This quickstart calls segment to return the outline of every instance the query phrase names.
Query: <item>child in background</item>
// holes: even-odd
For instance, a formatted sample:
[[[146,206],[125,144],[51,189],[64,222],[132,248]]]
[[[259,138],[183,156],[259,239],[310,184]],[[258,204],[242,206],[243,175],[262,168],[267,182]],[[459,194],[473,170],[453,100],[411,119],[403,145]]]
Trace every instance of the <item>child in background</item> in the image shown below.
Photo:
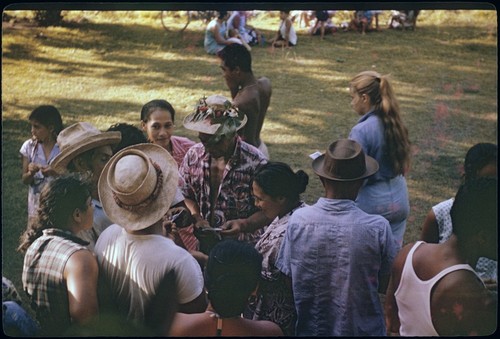
[[[251,51],[251,48],[245,40],[241,38],[240,34],[239,34],[238,30],[237,30],[233,28],[228,30],[228,36],[229,38],[227,40],[232,42],[235,43],[243,45],[248,51]]]
[[[49,165],[53,158],[60,152],[59,147],[56,142],[58,134],[63,128],[62,119],[60,113],[54,106],[48,105],[42,105],[33,110],[28,119],[31,125],[31,130],[32,138],[24,142],[20,150],[22,158],[22,183],[29,185],[28,198],[28,224],[36,216],[40,191],[45,179],[56,174]]]

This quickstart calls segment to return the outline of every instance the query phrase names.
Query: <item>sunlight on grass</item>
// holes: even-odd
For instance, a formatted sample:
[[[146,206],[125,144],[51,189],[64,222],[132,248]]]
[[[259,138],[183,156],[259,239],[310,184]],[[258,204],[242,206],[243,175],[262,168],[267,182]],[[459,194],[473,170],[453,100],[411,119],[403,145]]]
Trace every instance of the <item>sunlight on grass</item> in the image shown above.
[[[418,238],[422,222],[431,205],[454,195],[460,179],[459,170],[467,149],[477,142],[497,142],[498,96],[497,11],[455,10],[421,10],[415,32],[386,29],[390,11],[385,11],[380,17],[381,32],[371,32],[363,36],[354,32],[338,32],[320,41],[318,36],[309,36],[305,27],[297,27],[298,45],[290,50],[272,49],[269,45],[252,47],[252,65],[255,75],[268,77],[272,81],[273,93],[261,136],[268,145],[272,160],[288,162],[295,169],[303,169],[312,177],[303,198],[313,204],[324,191],[312,169],[309,154],[317,150],[323,151],[332,140],[346,136],[359,118],[350,106],[349,80],[360,71],[371,70],[390,75],[412,143],[412,166],[407,177],[410,195],[411,215],[404,241],[413,241]],[[186,12],[166,12],[163,28],[158,11],[63,11],[65,22],[63,27],[37,27],[23,23],[22,17],[31,18],[31,11],[5,11],[20,21],[4,23],[2,31],[2,191],[4,243],[12,250],[26,222],[26,188],[20,181],[19,147],[30,135],[28,116],[37,105],[52,104],[60,109],[65,126],[80,121],[88,121],[103,130],[118,122],[126,122],[139,126],[140,109],[145,102],[155,99],[167,99],[176,109],[175,133],[198,141],[197,134],[182,127],[182,119],[191,112],[200,97],[213,94],[230,95],[222,76],[218,57],[206,54],[203,48],[205,22],[193,20],[184,32],[180,32],[186,23]],[[277,11],[272,10],[250,18],[248,22],[263,32],[268,40],[274,35],[280,22]],[[8,275],[19,276],[23,258],[16,252],[8,266]],[[348,20],[353,12],[340,10],[333,18],[337,25]]]

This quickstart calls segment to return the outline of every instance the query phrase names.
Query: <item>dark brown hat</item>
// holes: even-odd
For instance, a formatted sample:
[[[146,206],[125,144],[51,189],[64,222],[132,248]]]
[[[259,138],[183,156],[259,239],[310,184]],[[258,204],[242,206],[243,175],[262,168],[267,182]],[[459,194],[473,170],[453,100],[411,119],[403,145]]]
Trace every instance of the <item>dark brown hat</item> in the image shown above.
[[[362,147],[356,141],[348,139],[341,139],[330,144],[325,154],[322,155],[315,159],[312,164],[313,169],[316,174],[327,179],[338,181],[354,181],[366,178],[376,173],[380,167],[374,158],[364,154]]]

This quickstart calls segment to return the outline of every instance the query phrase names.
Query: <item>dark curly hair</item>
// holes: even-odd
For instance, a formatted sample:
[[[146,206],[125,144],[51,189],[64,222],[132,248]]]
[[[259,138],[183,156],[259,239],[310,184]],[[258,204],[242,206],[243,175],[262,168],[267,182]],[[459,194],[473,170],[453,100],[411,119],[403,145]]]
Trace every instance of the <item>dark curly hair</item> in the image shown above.
[[[41,192],[37,218],[35,222],[29,225],[25,232],[21,236],[18,251],[25,252],[34,241],[42,235],[43,230],[51,228],[67,229],[67,223],[69,218],[77,208],[82,211],[86,211],[88,207],[87,203],[88,199],[91,195],[91,187],[89,183],[78,175],[74,174],[70,174],[55,178],[44,185]]]

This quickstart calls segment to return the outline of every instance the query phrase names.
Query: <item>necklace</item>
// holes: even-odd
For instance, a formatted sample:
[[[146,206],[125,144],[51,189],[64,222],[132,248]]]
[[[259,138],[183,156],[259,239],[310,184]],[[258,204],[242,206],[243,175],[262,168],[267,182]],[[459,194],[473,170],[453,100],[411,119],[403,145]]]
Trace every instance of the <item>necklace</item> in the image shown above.
[[[240,84],[238,87],[238,92],[243,91],[243,90],[257,85],[258,84],[256,80],[253,84],[242,87]]]

